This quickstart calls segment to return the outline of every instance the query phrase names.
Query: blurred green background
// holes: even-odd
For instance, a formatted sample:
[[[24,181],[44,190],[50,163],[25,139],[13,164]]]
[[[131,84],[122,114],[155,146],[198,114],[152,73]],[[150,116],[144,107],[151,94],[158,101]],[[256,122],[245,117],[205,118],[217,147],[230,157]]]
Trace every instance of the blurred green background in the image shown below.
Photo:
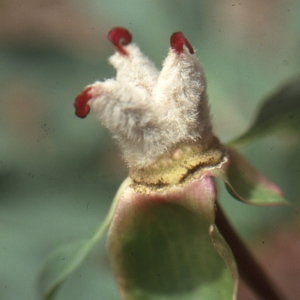
[[[39,268],[47,254],[56,247],[66,242],[75,240],[91,234],[105,216],[115,192],[128,172],[119,151],[106,129],[101,126],[91,114],[85,121],[75,117],[73,103],[76,96],[87,84],[115,76],[115,72],[106,59],[115,51],[105,36],[113,26],[124,26],[131,31],[134,40],[159,68],[168,50],[170,34],[182,30],[197,51],[196,55],[202,63],[206,72],[212,113],[216,133],[224,143],[240,134],[249,126],[262,99],[299,74],[300,60],[300,1],[252,0],[185,1],[173,0],[149,1],[126,0],[97,1],[59,0],[0,0],[0,87],[1,93],[0,130],[0,296],[2,300],[38,300],[36,283]],[[300,155],[298,137],[286,134],[269,137],[241,150],[252,164],[281,187],[289,200],[299,204]],[[239,203],[229,197],[220,183],[220,200],[238,231],[256,252],[258,258],[269,253],[277,234],[297,225],[297,216],[288,208],[258,208]],[[62,300],[99,299],[119,299],[103,241],[86,262],[67,282],[57,297]],[[300,257],[288,257],[295,269],[294,276],[300,276]],[[266,264],[275,279],[279,272],[274,265],[276,254],[274,260]],[[280,283],[283,289],[296,293],[297,285],[288,288],[289,280]],[[288,270],[288,263],[282,263],[283,270]],[[293,248],[296,241],[289,248]]]

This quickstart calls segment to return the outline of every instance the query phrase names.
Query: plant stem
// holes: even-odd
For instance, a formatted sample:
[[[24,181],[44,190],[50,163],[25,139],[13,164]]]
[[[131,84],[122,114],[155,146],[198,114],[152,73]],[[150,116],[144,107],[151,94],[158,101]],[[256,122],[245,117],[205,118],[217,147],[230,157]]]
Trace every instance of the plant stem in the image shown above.
[[[268,300],[281,300],[286,299],[275,289],[273,284],[261,266],[257,262],[245,245],[234,230],[222,210],[219,204],[217,203],[216,219],[215,222],[219,230],[220,231],[230,247],[234,255],[238,268],[239,274],[254,292],[263,299]]]

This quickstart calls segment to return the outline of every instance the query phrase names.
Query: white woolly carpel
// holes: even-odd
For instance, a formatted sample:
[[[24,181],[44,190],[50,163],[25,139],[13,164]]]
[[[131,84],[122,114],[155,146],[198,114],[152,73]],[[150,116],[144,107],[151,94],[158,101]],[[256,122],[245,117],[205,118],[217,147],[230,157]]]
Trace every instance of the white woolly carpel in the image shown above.
[[[164,62],[161,72],[157,70],[152,62],[145,56],[141,52],[137,46],[133,44],[123,45],[117,44],[117,52],[108,60],[117,70],[116,79],[110,79],[103,82],[96,82],[88,86],[81,96],[96,114],[98,119],[110,130],[122,149],[124,157],[130,167],[141,168],[152,164],[160,157],[166,155],[175,149],[177,145],[182,144],[201,143],[205,144],[213,137],[210,113],[206,89],[206,81],[202,66],[197,60],[189,43],[187,48],[175,39]],[[183,43],[188,41],[184,38]]]

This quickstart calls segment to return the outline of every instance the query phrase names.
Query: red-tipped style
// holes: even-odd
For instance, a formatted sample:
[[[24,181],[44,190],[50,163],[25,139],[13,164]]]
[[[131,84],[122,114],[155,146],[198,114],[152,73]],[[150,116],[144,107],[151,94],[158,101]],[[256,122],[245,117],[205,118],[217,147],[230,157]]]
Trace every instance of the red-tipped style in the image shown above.
[[[108,35],[108,38],[112,43],[115,47],[116,51],[124,55],[128,55],[127,51],[125,50],[123,46],[127,45],[131,42],[132,38],[132,37],[129,31],[126,29],[122,27],[116,27],[112,29],[111,29]]]
[[[80,118],[84,118],[89,114],[90,110],[90,108],[88,104],[87,103],[92,97],[90,91],[91,91],[91,87],[88,87],[85,89],[77,96],[74,104],[75,108],[75,112],[76,116]]]
[[[173,33],[170,39],[170,44],[172,49],[173,49],[178,53],[176,54],[181,54],[183,51],[183,47],[184,45],[188,48],[190,53],[193,54],[194,54],[194,50],[190,43],[189,42],[185,37],[182,32],[176,32],[174,33]]]

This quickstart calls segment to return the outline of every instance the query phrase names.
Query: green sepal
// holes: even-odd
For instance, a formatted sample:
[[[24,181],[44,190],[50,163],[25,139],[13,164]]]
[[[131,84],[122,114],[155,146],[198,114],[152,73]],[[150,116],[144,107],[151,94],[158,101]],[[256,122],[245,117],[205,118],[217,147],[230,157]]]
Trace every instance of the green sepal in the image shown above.
[[[220,168],[216,168],[211,171],[212,175],[221,179],[225,182],[227,189],[232,196],[237,199],[246,203],[254,205],[270,206],[281,205],[291,205],[285,198],[280,188],[270,181],[252,166],[235,150],[231,148],[228,148],[228,161]]]
[[[39,275],[38,281],[39,299],[46,300],[50,300],[54,299],[57,292],[60,287],[64,282],[83,262],[88,255],[103,236],[106,230],[109,226],[113,217],[113,216],[117,202],[124,188],[128,185],[129,181],[127,178],[120,187],[115,197],[108,213],[106,217],[99,227],[91,237],[86,239],[77,241],[63,245],[54,250],[48,257]]]
[[[235,261],[231,251],[225,240],[214,225],[215,213],[215,201],[216,193],[214,183],[210,176],[203,175],[202,177],[182,187],[173,187],[161,192],[151,192],[140,193],[129,186],[119,201],[108,235],[108,247],[110,260],[116,277],[122,300],[203,300],[236,299],[238,276]]]

